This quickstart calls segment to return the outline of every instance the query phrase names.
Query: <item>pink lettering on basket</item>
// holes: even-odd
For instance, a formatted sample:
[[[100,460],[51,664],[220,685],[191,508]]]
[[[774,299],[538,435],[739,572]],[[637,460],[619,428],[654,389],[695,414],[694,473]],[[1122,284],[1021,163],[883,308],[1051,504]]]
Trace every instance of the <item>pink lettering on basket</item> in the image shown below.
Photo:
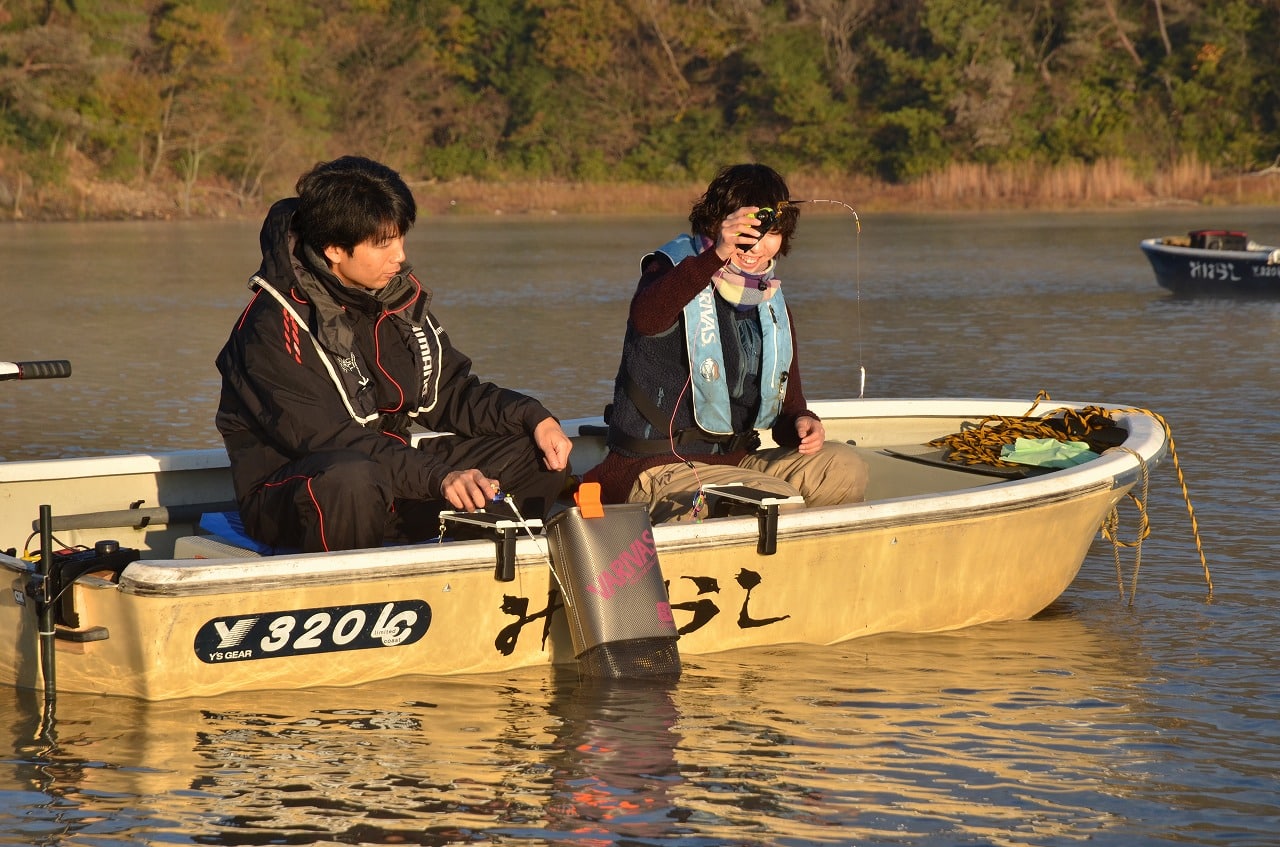
[[[597,575],[595,584],[587,585],[585,590],[604,600],[610,599],[618,589],[638,583],[657,563],[656,550],[651,529],[646,531]]]

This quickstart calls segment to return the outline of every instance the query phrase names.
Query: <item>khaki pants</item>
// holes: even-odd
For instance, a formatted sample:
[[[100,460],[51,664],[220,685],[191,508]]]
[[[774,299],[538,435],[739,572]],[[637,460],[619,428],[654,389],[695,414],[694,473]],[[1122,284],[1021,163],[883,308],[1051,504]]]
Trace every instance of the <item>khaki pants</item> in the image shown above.
[[[861,502],[867,483],[867,466],[853,448],[841,442],[828,441],[817,454],[803,455],[793,448],[771,448],[748,455],[738,466],[676,463],[654,467],[641,472],[629,493],[628,502],[648,503],[652,522],[690,520],[696,495],[703,484],[739,483],[784,496],[802,495],[807,506],[822,506]]]

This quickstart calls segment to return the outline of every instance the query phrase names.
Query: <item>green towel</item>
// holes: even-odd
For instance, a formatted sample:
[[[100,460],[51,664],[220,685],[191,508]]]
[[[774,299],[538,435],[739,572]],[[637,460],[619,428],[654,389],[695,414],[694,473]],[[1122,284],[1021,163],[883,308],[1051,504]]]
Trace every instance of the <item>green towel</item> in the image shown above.
[[[1066,468],[1098,458],[1098,454],[1091,451],[1086,443],[1073,441],[1065,442],[1050,438],[1032,439],[1018,437],[1013,445],[1004,445],[1001,450],[1001,458],[1006,461],[1018,464],[1054,468]]]

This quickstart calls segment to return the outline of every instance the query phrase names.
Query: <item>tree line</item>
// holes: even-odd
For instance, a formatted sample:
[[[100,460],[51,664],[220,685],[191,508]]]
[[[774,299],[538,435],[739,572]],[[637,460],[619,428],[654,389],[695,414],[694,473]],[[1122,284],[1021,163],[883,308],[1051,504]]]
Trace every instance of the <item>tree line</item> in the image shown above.
[[[388,162],[412,180],[572,180],[588,182],[705,182],[721,163],[763,160],[782,171],[867,176],[891,183],[908,182],[956,164],[1053,166],[1117,160],[1149,172],[1191,157],[1223,173],[1245,173],[1273,166],[1280,156],[1280,0],[474,0],[7,0],[0,4],[0,205],[13,207],[43,192],[54,197],[79,168],[98,180],[176,186],[186,208],[199,185],[251,202],[289,190],[296,175],[317,160],[356,151]]]

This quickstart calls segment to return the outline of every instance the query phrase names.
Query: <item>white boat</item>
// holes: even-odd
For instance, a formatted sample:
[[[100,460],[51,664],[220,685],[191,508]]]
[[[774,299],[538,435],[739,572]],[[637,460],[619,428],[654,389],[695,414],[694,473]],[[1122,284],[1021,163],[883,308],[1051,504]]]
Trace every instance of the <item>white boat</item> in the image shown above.
[[[0,674],[17,687],[162,700],[239,691],[356,685],[411,675],[473,674],[578,661],[583,642],[573,617],[579,599],[550,564],[552,533],[532,524],[495,523],[478,538],[335,553],[259,556],[236,542],[200,529],[201,516],[223,514],[233,499],[227,457],[220,448],[161,453],[0,463],[0,547],[0,574],[9,588],[0,598]],[[994,417],[1014,419],[1028,412],[1028,401],[977,399],[855,399],[816,403],[830,438],[853,442],[870,465],[870,482],[865,503],[805,509],[767,501],[745,504],[748,514],[653,526],[651,540],[669,605],[674,642],[680,656],[787,643],[829,644],[882,632],[935,632],[995,621],[1027,619],[1053,602],[1071,584],[1101,527],[1127,492],[1165,455],[1168,435],[1159,419],[1135,410],[1109,410],[1113,446],[1074,466],[1057,469],[960,466],[929,442]],[[596,600],[628,585],[626,551],[611,560],[576,562]],[[603,456],[602,436],[575,435],[574,467],[587,468]],[[572,421],[565,431],[576,432],[600,421]],[[1053,409],[1106,408],[1073,402]]]

